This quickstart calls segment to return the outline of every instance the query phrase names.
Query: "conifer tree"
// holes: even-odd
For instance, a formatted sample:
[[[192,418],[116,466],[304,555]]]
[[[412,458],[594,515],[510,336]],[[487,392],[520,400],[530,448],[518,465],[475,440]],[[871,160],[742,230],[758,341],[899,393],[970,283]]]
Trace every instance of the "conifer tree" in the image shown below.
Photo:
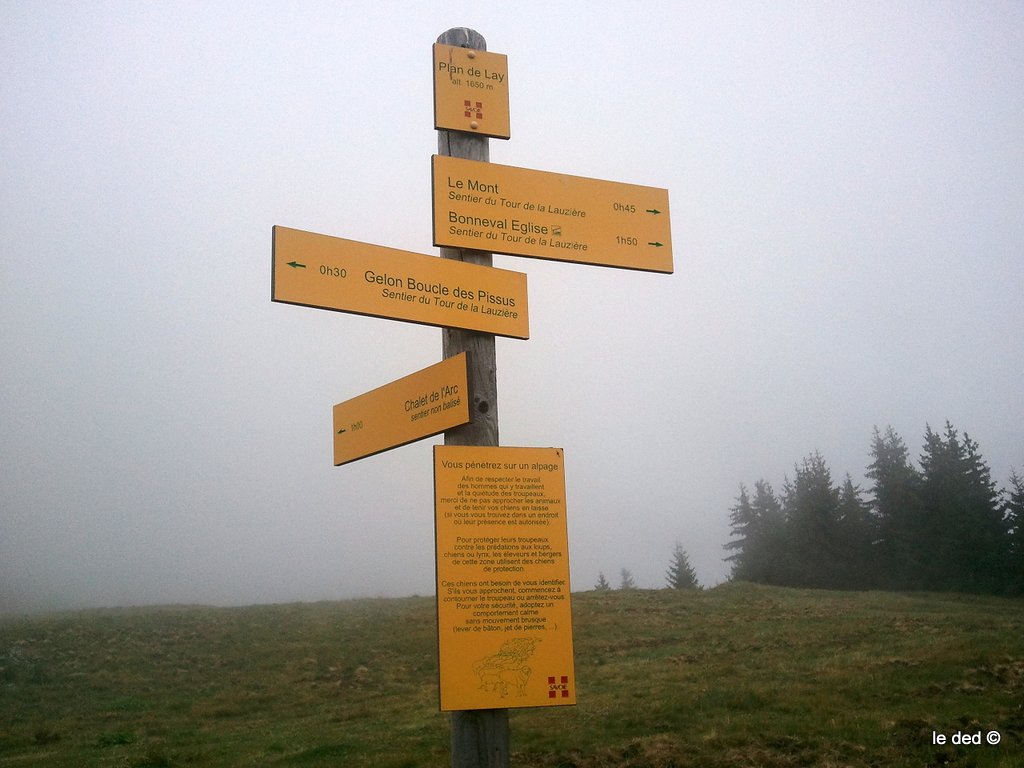
[[[595,586],[595,590],[600,591],[609,591],[611,588],[603,573],[604,572],[599,572],[599,575],[597,583]]]
[[[1008,544],[1008,567],[1007,590],[1012,594],[1020,595],[1024,593],[1024,478],[1013,472],[1010,478],[1010,487],[1005,505],[1005,517],[1009,539]]]
[[[920,500],[920,474],[910,463],[908,450],[902,439],[890,425],[882,435],[876,426],[874,431],[871,452],[873,460],[865,473],[873,482],[872,503],[876,526],[876,555],[880,570],[879,578],[881,586],[891,589],[919,589],[924,587],[922,570],[928,556],[919,543],[925,527]]]
[[[631,590],[636,589],[636,584],[630,571],[626,568],[622,568],[620,575],[620,584],[619,589],[624,590]]]
[[[671,563],[666,574],[668,586],[674,589],[700,589],[696,574],[689,561],[688,555],[680,543],[676,542]]]
[[[783,584],[784,530],[781,506],[770,483],[762,478],[755,483],[753,500],[749,495],[745,486],[741,485],[737,503],[731,508],[732,536],[739,538],[726,544],[726,548],[735,552],[725,559],[733,563],[731,575],[732,580],[738,580],[777,584]]]
[[[1005,587],[1009,537],[999,494],[975,442],[966,435],[961,439],[956,429],[948,421],[943,435],[926,428],[924,451],[921,457],[921,500],[927,522],[921,544],[929,556],[923,568],[927,588],[935,590],[998,593]]]
[[[792,569],[786,522],[781,503],[770,483],[762,478],[755,483],[751,509],[756,522],[749,551],[749,580],[770,584],[783,585],[789,583]]]
[[[859,486],[854,484],[848,473],[839,492],[839,528],[838,532],[840,549],[843,554],[843,566],[842,589],[869,589],[879,586],[879,573],[877,551],[874,545],[877,533],[877,521],[871,510],[870,504],[863,500]]]
[[[749,563],[750,553],[756,533],[756,521],[746,487],[741,484],[736,503],[730,510],[731,534],[733,539],[725,544],[725,549],[734,552],[724,559],[732,563],[731,578],[735,580],[751,580]]]
[[[839,525],[839,494],[832,481],[830,470],[821,454],[816,452],[803,460],[802,464],[796,467],[794,479],[784,487],[783,504],[790,547],[788,560],[790,569],[787,580],[794,586],[825,588],[837,588],[841,586],[843,553],[841,547]]]

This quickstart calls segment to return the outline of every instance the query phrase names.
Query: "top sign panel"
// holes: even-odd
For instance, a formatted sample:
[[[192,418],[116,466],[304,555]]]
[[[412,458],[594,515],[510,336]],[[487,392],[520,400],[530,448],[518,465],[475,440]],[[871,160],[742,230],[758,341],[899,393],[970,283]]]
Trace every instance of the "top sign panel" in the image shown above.
[[[437,43],[433,47],[434,79],[434,109],[436,129],[455,130],[503,139],[510,138],[509,99],[507,57],[503,54],[493,53]]]
[[[668,193],[665,189],[592,179],[435,155],[432,163],[434,245],[664,273],[673,272]]]

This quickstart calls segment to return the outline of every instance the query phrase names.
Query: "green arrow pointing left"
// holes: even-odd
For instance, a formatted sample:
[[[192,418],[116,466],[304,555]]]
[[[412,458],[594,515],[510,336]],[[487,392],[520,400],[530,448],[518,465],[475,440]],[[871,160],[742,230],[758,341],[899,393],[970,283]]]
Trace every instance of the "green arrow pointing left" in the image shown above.
[[[287,265],[293,268],[306,268],[306,265],[304,264],[299,263],[295,261],[292,261],[287,263]]]

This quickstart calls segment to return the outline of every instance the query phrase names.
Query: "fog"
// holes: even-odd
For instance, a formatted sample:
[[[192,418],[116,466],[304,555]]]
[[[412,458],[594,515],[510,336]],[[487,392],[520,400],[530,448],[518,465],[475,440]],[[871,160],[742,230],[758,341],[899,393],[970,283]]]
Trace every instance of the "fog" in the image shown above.
[[[779,486],[802,458],[819,450],[839,483],[847,472],[863,486],[873,429],[892,425],[917,457],[926,425],[952,423],[976,440],[999,485],[1024,468],[1024,7],[1017,3],[661,3],[559,2],[419,4],[391,2],[19,3],[0,0],[0,326],[0,611],[165,603],[243,604],[434,593],[432,438],[339,467],[331,466],[331,406],[441,360],[439,329],[270,302],[271,226],[280,225],[432,255],[429,157],[435,152],[430,45],[451,26],[472,27],[508,59],[512,139],[489,142],[494,163],[669,189],[675,272],[665,275],[496,255],[494,265],[529,275],[530,340],[497,340],[501,444],[564,448],[572,589],[590,589],[602,571],[614,585],[625,566],[641,587],[661,587],[676,540],[683,545],[705,586],[728,579],[729,510],[741,485],[764,477]]]

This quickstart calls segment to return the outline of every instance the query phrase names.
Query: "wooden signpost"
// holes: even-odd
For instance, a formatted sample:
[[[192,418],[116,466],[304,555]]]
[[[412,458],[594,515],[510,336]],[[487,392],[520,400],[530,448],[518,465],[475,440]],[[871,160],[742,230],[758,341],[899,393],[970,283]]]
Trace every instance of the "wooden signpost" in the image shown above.
[[[452,768],[507,768],[509,759],[509,707],[575,705],[564,462],[561,448],[499,448],[495,335],[529,338],[525,274],[492,268],[492,252],[663,273],[673,272],[668,193],[662,189],[489,164],[488,137],[510,138],[507,57],[487,52],[485,40],[476,31],[456,27],[441,35],[433,49],[434,92],[438,153],[432,160],[434,245],[441,246],[441,259],[278,226],[273,229],[272,301],[441,326],[443,362],[333,406],[334,464],[343,464],[444,431],[444,445],[434,447],[435,522],[440,708],[451,713]]]

